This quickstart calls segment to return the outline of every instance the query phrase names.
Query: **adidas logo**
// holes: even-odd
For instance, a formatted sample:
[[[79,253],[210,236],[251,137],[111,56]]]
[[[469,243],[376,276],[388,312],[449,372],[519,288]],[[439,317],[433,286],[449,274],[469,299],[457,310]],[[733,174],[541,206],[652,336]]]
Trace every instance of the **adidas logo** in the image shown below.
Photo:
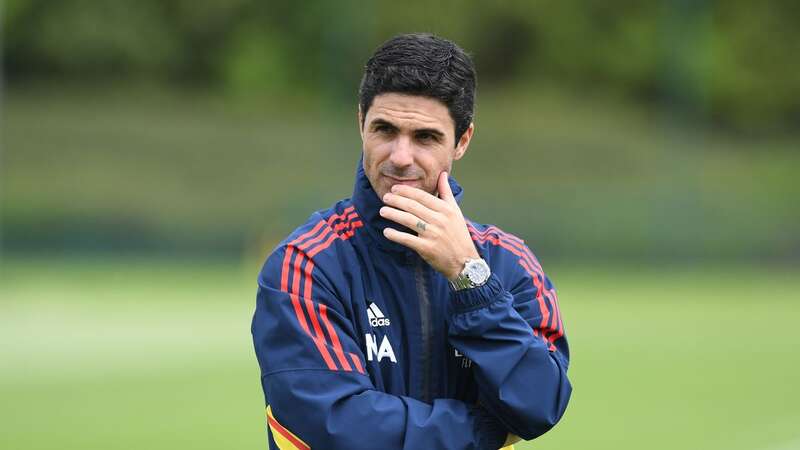
[[[371,327],[385,327],[390,325],[390,319],[385,316],[374,302],[371,302],[367,310],[368,317]]]

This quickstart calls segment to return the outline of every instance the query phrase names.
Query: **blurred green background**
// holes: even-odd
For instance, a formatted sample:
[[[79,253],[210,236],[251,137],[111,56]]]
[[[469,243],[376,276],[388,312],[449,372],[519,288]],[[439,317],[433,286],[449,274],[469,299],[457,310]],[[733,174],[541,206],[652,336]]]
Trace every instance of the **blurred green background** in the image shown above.
[[[800,330],[800,181],[800,9],[794,1],[598,1],[574,2],[506,1],[480,5],[461,2],[390,2],[169,1],[7,0],[1,4],[3,68],[0,181],[0,449],[111,448],[264,448],[264,405],[249,333],[257,272],[268,251],[311,213],[349,195],[360,150],[356,121],[356,90],[364,62],[380,43],[398,32],[431,31],[454,40],[473,54],[479,77],[475,140],[454,174],[465,188],[464,212],[474,220],[495,223],[527,240],[557,285],[573,356],[570,372],[576,390],[564,420],[549,434],[519,449],[800,449]]]

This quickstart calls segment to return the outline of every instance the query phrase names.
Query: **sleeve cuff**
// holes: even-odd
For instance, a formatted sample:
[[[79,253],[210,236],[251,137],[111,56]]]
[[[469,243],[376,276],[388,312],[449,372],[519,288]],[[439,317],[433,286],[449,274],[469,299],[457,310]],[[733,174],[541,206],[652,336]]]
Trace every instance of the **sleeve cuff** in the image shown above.
[[[479,287],[451,292],[451,302],[453,313],[457,314],[484,307],[492,302],[502,293],[503,288],[499,280],[493,272],[486,283]]]

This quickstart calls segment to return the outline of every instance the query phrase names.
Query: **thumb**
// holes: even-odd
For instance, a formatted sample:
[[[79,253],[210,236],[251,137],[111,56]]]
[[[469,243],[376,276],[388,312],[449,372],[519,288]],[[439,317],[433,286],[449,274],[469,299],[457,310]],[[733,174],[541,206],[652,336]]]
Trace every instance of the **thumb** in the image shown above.
[[[438,188],[439,194],[441,199],[446,201],[450,203],[455,203],[455,199],[454,197],[448,181],[448,173],[444,170],[439,177],[439,184]]]

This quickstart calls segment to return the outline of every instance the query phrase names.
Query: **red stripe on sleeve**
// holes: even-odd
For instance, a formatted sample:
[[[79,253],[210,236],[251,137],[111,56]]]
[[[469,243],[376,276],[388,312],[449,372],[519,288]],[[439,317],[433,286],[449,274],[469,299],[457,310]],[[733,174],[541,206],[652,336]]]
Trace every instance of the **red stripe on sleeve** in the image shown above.
[[[327,307],[324,303],[319,305],[321,318],[331,339],[336,356],[345,371],[351,371],[352,369],[344,354],[339,338],[327,315]]]
[[[523,240],[494,226],[489,226],[482,232],[478,230],[471,222],[468,225],[471,231],[483,237],[490,235],[490,233],[495,233],[497,237],[506,240],[521,251],[525,253],[530,261],[537,269],[542,270],[538,260],[528,248]]]
[[[363,222],[359,221],[355,221],[350,224],[350,228],[347,232],[343,233],[342,238],[346,240],[347,239],[348,239],[354,235],[356,229],[363,227]]]
[[[308,257],[310,258],[314,256],[323,250],[330,246],[330,245],[335,239],[339,237],[336,233],[331,232],[327,240],[312,249],[308,251]]]
[[[356,354],[349,352],[348,353],[355,366],[357,371],[362,374],[366,374],[365,373],[359,358]]]
[[[314,245],[323,239],[331,233],[331,229],[327,226],[322,232],[312,239],[310,239],[303,243],[298,246],[298,249],[304,251],[310,247]]]
[[[293,246],[311,236],[318,232],[321,227],[325,224],[325,220],[320,220],[311,230],[305,233],[294,240],[287,245]]]
[[[549,310],[546,306],[542,297],[544,291],[543,282],[531,268],[523,253],[517,248],[512,246],[498,237],[487,235],[486,236],[480,235],[474,227],[470,227],[474,233],[473,238],[482,242],[489,242],[493,244],[504,248],[520,258],[518,262],[532,278],[533,283],[537,290],[536,297],[539,302],[543,320],[539,327],[545,327],[550,314]]]
[[[329,236],[323,242],[314,244],[308,251],[307,255],[309,260],[306,264],[304,294],[306,301],[307,308],[312,307],[313,311],[313,305],[310,300],[312,297],[313,284],[312,273],[315,266],[313,262],[312,258],[330,246],[340,236],[329,229],[327,233],[321,233],[320,236],[327,234]],[[352,369],[345,356],[342,346],[335,329],[327,316],[327,306],[323,304],[319,305],[321,319],[325,325],[331,340],[334,351],[341,365],[345,371],[351,371]],[[318,329],[318,323],[315,316],[312,316],[312,326],[314,326],[317,336],[324,337]],[[352,237],[353,227],[356,223],[361,224],[359,220],[358,222],[349,222],[350,229],[350,235]],[[355,212],[349,217],[358,217]]]
[[[507,241],[512,241],[512,237],[504,233],[495,227],[483,233],[479,232],[472,224],[468,223],[468,227],[474,240],[482,242],[488,242],[502,247],[519,257],[519,263],[531,277],[537,292],[536,296],[542,317],[539,327],[542,331],[542,338],[549,344],[550,350],[554,350],[553,342],[563,335],[563,330],[555,292],[546,288],[544,275],[539,269],[538,263],[527,248],[523,250]],[[550,305],[549,309],[545,302],[545,297]],[[551,318],[551,307],[552,311],[552,324],[548,323]],[[493,231],[497,236],[488,234]],[[517,237],[515,242],[522,242]],[[535,329],[533,334],[538,334]]]
[[[544,301],[541,289],[538,284],[539,282],[537,276],[529,270],[527,264],[521,256],[518,262],[529,275],[536,289],[536,299],[538,302],[541,316],[544,322],[549,315],[549,311]],[[500,240],[496,238],[489,236],[482,238],[473,234],[473,239],[482,242],[489,242],[502,247],[508,250],[519,257],[520,255],[517,250],[509,246]],[[541,337],[543,341],[548,342],[543,329]],[[538,329],[539,328],[543,328],[540,322]],[[534,327],[534,333],[536,330]]]
[[[332,216],[328,219],[328,223],[335,233],[337,233],[342,240],[346,240],[353,236],[356,229],[363,226],[357,211],[355,209],[353,205],[344,210],[342,214]],[[333,223],[341,219],[341,222],[335,224]]]
[[[280,286],[282,291],[288,292],[288,282],[289,264],[294,250],[293,247],[287,247],[285,255],[282,266],[281,275],[281,284]]]
[[[312,273],[315,265],[312,259],[315,255],[329,247],[337,238],[346,239],[353,236],[355,229],[363,226],[354,207],[350,206],[341,213],[333,215],[326,220],[320,220],[312,229],[296,238],[287,245],[281,272],[281,290],[289,294],[294,312],[301,327],[312,340],[330,370],[339,370],[328,349],[328,344],[324,334],[312,299],[313,289],[313,278]],[[352,367],[345,356],[340,340],[327,315],[327,305],[319,304],[319,314],[331,339],[334,353],[345,371],[352,371]],[[333,224],[342,218],[347,220],[334,226],[338,230],[347,230],[341,236],[334,231]],[[364,373],[360,362],[356,357],[353,362],[359,372]],[[311,322],[309,326],[303,306]],[[303,291],[301,296],[301,278],[304,278],[302,287]],[[327,223],[328,227],[319,232]],[[291,287],[289,280],[291,273]]]
[[[302,252],[298,251],[294,259],[293,268],[292,266],[293,271],[291,291],[292,295],[299,297],[300,287],[300,265],[304,258]]]
[[[331,227],[337,232],[337,233],[345,228],[354,220],[359,218],[358,214],[354,210],[346,219],[348,220],[336,224],[336,225]]]
[[[303,300],[313,328],[314,332],[313,336],[309,333],[317,348],[321,354],[326,364],[330,370],[338,370],[326,346],[326,343],[312,302],[309,297],[304,297]],[[300,267],[303,259],[306,259],[302,253],[298,253],[298,255],[295,259],[295,271],[299,280]],[[299,283],[293,283],[293,295],[299,296]],[[308,283],[310,278],[306,278],[304,287],[307,292],[309,291]],[[309,258],[305,266],[313,263]],[[295,291],[295,286],[298,288]]]
[[[488,227],[484,232],[480,232],[471,224],[469,224],[470,231],[480,236],[482,240],[486,240],[493,233],[496,235],[496,239],[503,240],[510,245],[517,249],[521,253],[515,253],[520,257],[526,259],[535,272],[539,272],[543,279],[543,271],[538,261],[531,251],[527,247],[523,241],[517,237],[507,233],[494,226]]]
[[[489,226],[485,232],[479,232],[472,223],[467,223],[470,231],[480,236],[482,241],[486,241],[489,236],[489,233],[493,232],[497,235],[497,239],[504,240],[519,250],[523,255],[516,253],[519,257],[527,259],[531,269],[538,274],[545,289],[544,293],[549,302],[553,304],[554,309],[558,309],[557,300],[554,290],[546,287],[545,275],[541,266],[538,260],[528,248],[521,239],[507,233],[494,226]],[[555,322],[551,325],[555,328],[559,325]]]
[[[556,327],[556,332],[551,338],[551,342],[555,342],[555,340],[559,339],[564,335],[562,318],[556,292],[555,291],[551,291],[554,297],[555,303],[557,320]]]
[[[302,310],[298,296],[289,291],[288,286],[288,279],[289,267],[294,251],[294,247],[288,247],[284,259],[281,278],[281,290],[289,294],[292,303],[293,309],[298,321],[305,332],[310,335],[310,331],[305,317]]]
[[[353,204],[343,210],[342,214],[334,214],[330,216],[327,220],[328,225],[333,228],[334,222],[344,219],[347,216],[352,212],[354,212],[355,208]]]
[[[550,311],[545,302],[544,295],[542,294],[543,290],[542,284],[537,275],[529,268],[527,262],[520,258],[519,263],[531,277],[534,285],[537,291],[536,298],[539,303],[542,316],[539,326],[539,328],[546,328],[550,315]],[[501,242],[501,246],[506,247]]]

